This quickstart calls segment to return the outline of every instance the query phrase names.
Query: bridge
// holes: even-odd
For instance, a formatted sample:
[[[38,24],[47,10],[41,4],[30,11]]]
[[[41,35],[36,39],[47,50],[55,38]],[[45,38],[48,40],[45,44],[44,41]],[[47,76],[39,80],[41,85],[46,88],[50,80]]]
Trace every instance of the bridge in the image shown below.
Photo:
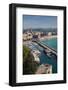
[[[47,50],[46,49],[52,53],[57,56],[57,51],[55,49],[51,48],[48,46],[43,44],[36,40],[32,41],[35,42],[40,46],[45,49],[43,50]]]

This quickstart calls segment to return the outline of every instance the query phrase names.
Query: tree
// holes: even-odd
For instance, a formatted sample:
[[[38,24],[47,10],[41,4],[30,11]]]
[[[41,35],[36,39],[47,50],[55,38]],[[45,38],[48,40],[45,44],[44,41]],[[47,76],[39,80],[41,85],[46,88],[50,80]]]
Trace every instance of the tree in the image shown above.
[[[38,66],[37,62],[34,61],[34,58],[32,54],[31,53],[30,49],[28,47],[24,46],[23,47],[23,74],[34,74]]]

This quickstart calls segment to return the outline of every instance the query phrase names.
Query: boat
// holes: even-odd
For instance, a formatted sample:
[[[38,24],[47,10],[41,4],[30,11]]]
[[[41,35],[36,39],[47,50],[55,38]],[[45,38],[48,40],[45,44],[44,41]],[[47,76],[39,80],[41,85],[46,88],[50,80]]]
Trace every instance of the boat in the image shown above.
[[[36,49],[31,51],[38,56],[39,56],[41,52],[38,50]]]
[[[43,52],[49,57],[51,57],[51,51],[50,51],[47,49],[43,50]]]
[[[40,59],[39,58],[40,52],[37,50],[32,50],[31,52],[34,57],[34,60],[39,63],[40,63]]]

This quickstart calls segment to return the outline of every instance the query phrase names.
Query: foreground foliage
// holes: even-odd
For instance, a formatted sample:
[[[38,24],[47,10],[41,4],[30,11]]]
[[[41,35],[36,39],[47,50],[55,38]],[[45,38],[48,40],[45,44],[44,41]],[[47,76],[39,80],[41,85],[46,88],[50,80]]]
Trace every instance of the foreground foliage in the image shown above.
[[[38,66],[38,63],[34,61],[34,58],[32,54],[31,53],[29,48],[25,46],[23,46],[23,74],[34,74],[35,73]]]

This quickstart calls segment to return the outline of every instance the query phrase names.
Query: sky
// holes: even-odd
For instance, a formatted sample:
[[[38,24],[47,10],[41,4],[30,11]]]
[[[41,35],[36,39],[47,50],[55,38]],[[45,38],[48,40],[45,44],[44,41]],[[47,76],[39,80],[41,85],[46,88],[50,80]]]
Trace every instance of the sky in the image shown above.
[[[44,16],[30,15],[24,15],[23,17],[23,21],[24,29],[33,28],[31,29],[36,28],[57,28],[57,16]]]

